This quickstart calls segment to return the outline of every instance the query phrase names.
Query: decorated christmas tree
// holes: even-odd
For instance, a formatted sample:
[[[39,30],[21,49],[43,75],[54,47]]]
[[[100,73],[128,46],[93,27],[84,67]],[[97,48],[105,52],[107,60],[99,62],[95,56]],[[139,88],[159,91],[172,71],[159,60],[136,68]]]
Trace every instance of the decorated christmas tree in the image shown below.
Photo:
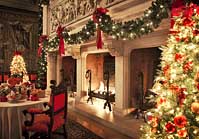
[[[160,48],[162,50],[161,61],[161,70],[157,72],[159,73],[155,80],[155,83],[152,90],[155,94],[151,99],[154,100],[155,104],[154,108],[147,111],[146,116],[146,124],[142,125],[141,129],[142,133],[141,139],[199,139],[199,6],[192,4],[185,6],[182,1],[177,1],[173,6],[171,12],[171,24],[170,33],[168,38],[167,45]]]
[[[26,69],[26,65],[23,58],[21,54],[21,52],[16,51],[12,60],[10,68],[11,76],[12,77],[19,77],[24,79],[22,80],[28,81],[27,71]]]

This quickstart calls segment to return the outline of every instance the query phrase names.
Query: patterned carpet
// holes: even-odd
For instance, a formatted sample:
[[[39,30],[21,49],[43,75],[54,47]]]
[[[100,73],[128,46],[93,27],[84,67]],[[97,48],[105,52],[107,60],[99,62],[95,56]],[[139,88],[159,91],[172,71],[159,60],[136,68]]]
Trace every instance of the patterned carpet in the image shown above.
[[[100,137],[91,131],[85,128],[81,125],[78,123],[74,121],[69,119],[67,125],[68,139],[104,139]],[[59,135],[55,135],[53,139],[64,139],[64,137]],[[61,131],[63,131],[62,128]]]

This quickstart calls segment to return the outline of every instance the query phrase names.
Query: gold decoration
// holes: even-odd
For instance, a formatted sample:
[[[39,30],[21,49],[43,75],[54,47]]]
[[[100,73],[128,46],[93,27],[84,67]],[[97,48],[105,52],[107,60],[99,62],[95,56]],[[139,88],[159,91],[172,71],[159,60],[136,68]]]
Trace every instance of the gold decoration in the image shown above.
[[[191,105],[191,111],[194,113],[199,114],[199,102],[193,102]]]

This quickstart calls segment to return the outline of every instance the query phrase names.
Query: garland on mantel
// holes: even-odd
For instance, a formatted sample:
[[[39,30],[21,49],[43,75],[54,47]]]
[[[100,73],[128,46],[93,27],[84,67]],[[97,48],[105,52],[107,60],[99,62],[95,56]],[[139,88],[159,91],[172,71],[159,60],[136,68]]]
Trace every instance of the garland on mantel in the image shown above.
[[[157,28],[162,20],[163,19],[168,18],[168,12],[171,4],[171,0],[157,0],[153,2],[152,3],[152,4],[148,9],[144,11],[144,15],[141,17],[134,20],[130,20],[125,22],[115,22],[115,21],[111,19],[110,15],[106,14],[106,12],[103,13],[102,10],[106,10],[103,8],[97,8],[95,12],[94,11],[94,15],[98,15],[98,18],[99,22],[95,23],[97,22],[93,19],[90,19],[87,23],[79,32],[72,34],[68,33],[70,32],[65,27],[63,30],[62,35],[65,42],[66,43],[70,45],[79,44],[80,44],[88,40],[93,36],[95,35],[96,29],[96,24],[99,29],[103,32],[115,39],[129,40],[134,39],[141,36],[142,35],[147,34],[151,32],[156,28]],[[48,41],[48,49],[57,49],[57,46],[59,46],[60,38],[56,35],[55,37]]]
[[[41,38],[46,38],[45,41],[40,42],[40,46],[38,50],[42,53],[38,55],[45,55],[46,51],[52,51],[57,50],[58,45],[59,47],[59,51],[61,55],[64,54],[63,50],[64,52],[63,46],[64,42],[70,45],[79,44],[88,41],[91,37],[95,35],[96,30],[99,30],[105,33],[110,36],[114,39],[131,40],[136,38],[154,31],[159,25],[162,20],[166,18],[168,18],[172,0],[157,0],[152,2],[151,6],[146,10],[144,12],[143,16],[134,20],[130,20],[125,22],[117,22],[113,20],[112,20],[111,16],[107,14],[107,10],[104,8],[97,8],[93,15],[93,19],[90,19],[86,24],[79,32],[71,34],[69,33],[70,31],[60,25],[57,28],[62,30],[57,30],[57,34],[54,38],[48,39],[44,36],[41,36]],[[41,64],[43,68],[47,66],[47,63],[45,59],[44,62],[40,61],[40,66]],[[185,3],[198,2],[197,0],[184,0]],[[97,40],[101,41],[98,37],[99,33],[97,36]],[[46,70],[46,67],[42,69]],[[97,23],[96,21],[97,18]]]

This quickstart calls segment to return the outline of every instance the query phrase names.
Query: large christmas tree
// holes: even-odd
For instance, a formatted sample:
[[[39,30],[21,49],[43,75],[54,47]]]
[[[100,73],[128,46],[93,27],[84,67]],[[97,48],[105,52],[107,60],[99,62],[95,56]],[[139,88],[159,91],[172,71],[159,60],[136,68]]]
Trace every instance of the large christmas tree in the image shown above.
[[[173,5],[171,20],[171,26],[170,33],[168,39],[167,45],[161,47],[162,52],[161,61],[161,69],[158,73],[152,91],[156,94],[153,99],[155,102],[155,108],[148,110],[146,114],[146,124],[142,125],[141,130],[143,133],[141,137],[143,139],[199,139],[199,6],[192,4],[185,6],[179,1]]]
[[[26,66],[26,65],[23,58],[21,54],[21,52],[16,51],[14,55],[13,59],[11,63],[10,70],[12,78],[13,77],[20,77],[24,79],[22,80],[28,81]]]

